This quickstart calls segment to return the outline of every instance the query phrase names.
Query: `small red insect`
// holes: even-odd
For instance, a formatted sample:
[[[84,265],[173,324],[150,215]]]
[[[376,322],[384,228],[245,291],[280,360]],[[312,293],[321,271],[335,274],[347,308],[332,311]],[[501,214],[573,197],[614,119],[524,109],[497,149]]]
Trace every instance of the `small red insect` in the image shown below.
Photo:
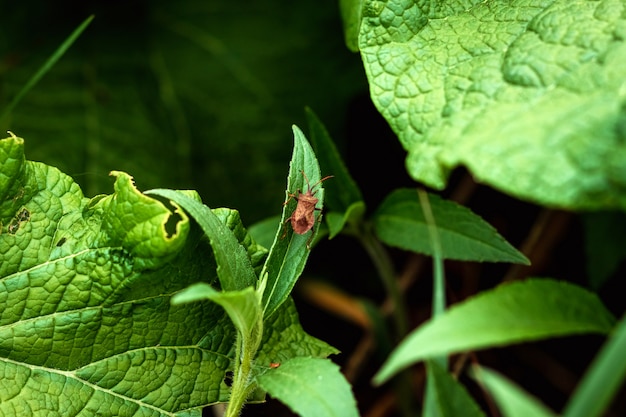
[[[269,367],[272,369],[278,368],[280,365],[280,363],[275,362],[271,362],[273,363],[270,363]]]
[[[316,186],[324,181],[333,177],[332,175],[324,177],[312,186],[311,186],[307,177],[303,170],[301,171],[307,184],[307,189],[306,193],[303,193],[298,189],[296,194],[289,194],[289,199],[283,204],[286,205],[292,198],[298,201],[296,208],[292,214],[285,222],[290,221],[293,229],[295,233],[302,235],[312,229],[316,221],[315,214],[315,210],[321,210],[315,207],[319,199],[314,196],[317,191],[312,191]]]

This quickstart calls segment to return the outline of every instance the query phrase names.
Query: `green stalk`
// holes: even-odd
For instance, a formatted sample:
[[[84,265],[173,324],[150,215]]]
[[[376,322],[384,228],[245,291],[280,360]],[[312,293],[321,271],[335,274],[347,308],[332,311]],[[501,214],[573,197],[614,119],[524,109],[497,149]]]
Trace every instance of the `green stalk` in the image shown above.
[[[395,336],[398,340],[408,333],[408,329],[407,312],[405,300],[398,285],[397,279],[392,262],[386,249],[374,235],[371,229],[368,227],[364,230],[360,230],[357,236],[360,242],[370,257],[375,266],[385,288],[387,294],[391,299],[394,307],[392,314],[396,332]]]
[[[261,315],[254,330],[248,335],[244,335],[238,331],[236,342],[235,367],[233,377],[233,382],[230,399],[225,413],[225,417],[238,417],[250,394],[254,391],[255,385],[253,382],[252,375],[254,359],[261,342],[263,331],[263,317]]]
[[[432,318],[434,319],[442,315],[445,311],[445,279],[441,243],[435,220],[428,198],[428,194],[422,189],[418,189],[417,192],[425,219],[428,226],[429,239],[433,249],[433,295]],[[428,367],[426,386],[424,399],[423,416],[430,416],[437,415],[436,398],[434,383],[432,376],[431,368]],[[447,369],[447,356],[442,356],[431,359],[431,361],[436,363],[444,369]]]

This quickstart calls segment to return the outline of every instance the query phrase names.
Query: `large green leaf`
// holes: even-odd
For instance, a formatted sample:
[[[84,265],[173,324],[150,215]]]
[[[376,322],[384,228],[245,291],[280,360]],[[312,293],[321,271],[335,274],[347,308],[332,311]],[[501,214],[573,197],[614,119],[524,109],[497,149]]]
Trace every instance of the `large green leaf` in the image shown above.
[[[449,259],[500,262],[508,262],[528,264],[528,259],[508,243],[494,228],[468,209],[453,202],[442,199],[436,195],[430,193],[429,200],[441,242],[442,258]],[[374,224],[377,235],[386,244],[408,250],[429,255],[434,255],[433,246],[429,238],[428,226],[416,189],[398,189],[391,193],[378,208],[374,216]]]
[[[209,301],[174,306],[169,303],[172,296],[194,282],[214,283],[217,279],[216,261],[204,235],[177,206],[168,206],[138,191],[128,174],[117,172],[113,194],[87,198],[69,176],[50,166],[25,160],[22,138],[11,137],[0,141],[0,220],[2,227],[0,238],[0,376],[0,415],[8,417],[35,416],[200,416],[203,405],[228,400],[229,391],[223,379],[231,366],[235,336],[234,328],[222,307]],[[292,303],[285,303],[266,325],[267,338],[260,350],[267,356],[279,351],[285,360],[301,355],[328,356],[334,349],[302,332]],[[231,225],[233,217],[222,212],[220,216],[231,229],[239,230],[241,225]]]
[[[413,178],[435,188],[444,188],[450,171],[460,165],[467,167],[476,179],[517,197],[548,205],[572,208],[626,208],[626,109],[624,75],[626,64],[626,43],[623,34],[625,1],[621,0],[588,1],[552,0],[475,0],[423,2],[399,0],[369,0],[364,7],[359,43],[374,103],[393,128],[408,153],[407,168]]]
[[[587,333],[608,333],[613,327],[615,320],[596,295],[582,288],[569,283],[544,279],[530,279],[525,281],[505,284],[453,306],[442,315],[435,319],[427,322],[411,333],[395,350],[375,377],[375,381],[382,382],[401,369],[413,363],[438,356],[471,350],[560,336]]]

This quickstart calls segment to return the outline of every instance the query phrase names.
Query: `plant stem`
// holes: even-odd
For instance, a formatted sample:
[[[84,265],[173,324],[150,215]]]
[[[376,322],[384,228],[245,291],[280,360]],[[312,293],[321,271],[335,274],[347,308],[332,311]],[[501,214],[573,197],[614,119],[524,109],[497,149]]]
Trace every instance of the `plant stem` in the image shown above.
[[[245,336],[239,332],[237,334],[236,345],[235,366],[231,394],[227,408],[225,413],[225,417],[238,417],[249,395],[253,391],[252,378],[253,361],[261,342],[263,331],[263,320],[261,315],[254,330],[249,335]]]
[[[399,341],[408,331],[407,311],[405,301],[398,284],[393,265],[388,253],[384,247],[374,235],[370,227],[368,227],[358,233],[357,235],[360,242],[371,258],[380,276],[387,293],[393,302],[393,317],[396,333],[396,337]]]

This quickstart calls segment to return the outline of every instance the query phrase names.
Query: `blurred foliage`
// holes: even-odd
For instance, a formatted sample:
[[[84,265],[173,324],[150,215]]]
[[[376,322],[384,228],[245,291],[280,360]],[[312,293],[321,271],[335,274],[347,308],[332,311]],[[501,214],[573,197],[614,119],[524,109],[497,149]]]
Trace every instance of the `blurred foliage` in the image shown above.
[[[70,32],[91,13],[96,19],[54,68],[27,94],[11,115],[0,123],[0,130],[8,129],[27,139],[29,157],[56,166],[76,178],[87,196],[111,192],[113,180],[107,177],[110,170],[125,170],[138,179],[139,190],[160,187],[198,189],[207,205],[237,207],[246,225],[279,212],[284,196],[286,167],[292,150],[291,124],[305,125],[304,106],[313,107],[337,139],[341,140],[348,105],[355,95],[368,90],[359,56],[348,51],[344,45],[337,3],[275,1],[256,4],[191,0],[176,1],[14,2],[0,0],[0,15],[4,16],[0,32],[0,106],[5,106]]]

